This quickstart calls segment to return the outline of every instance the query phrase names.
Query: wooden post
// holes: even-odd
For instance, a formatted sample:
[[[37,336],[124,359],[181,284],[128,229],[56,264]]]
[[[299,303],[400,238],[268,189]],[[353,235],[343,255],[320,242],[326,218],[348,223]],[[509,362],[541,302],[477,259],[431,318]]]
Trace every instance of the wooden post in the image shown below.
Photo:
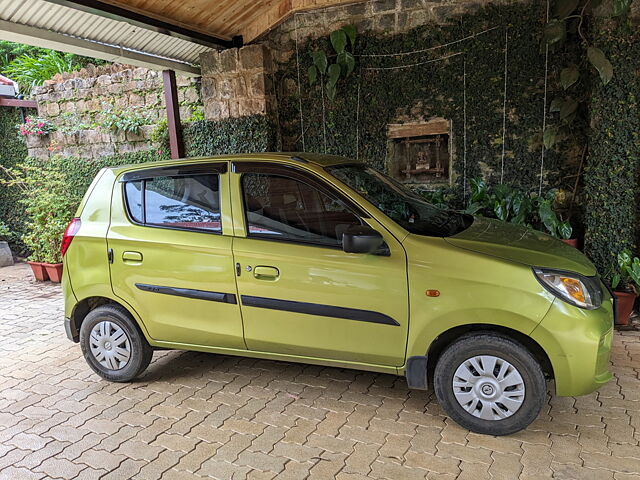
[[[171,158],[175,159],[184,157],[184,150],[177,93],[176,79],[174,70],[165,70],[163,73],[164,93],[167,113],[169,140],[170,144]]]

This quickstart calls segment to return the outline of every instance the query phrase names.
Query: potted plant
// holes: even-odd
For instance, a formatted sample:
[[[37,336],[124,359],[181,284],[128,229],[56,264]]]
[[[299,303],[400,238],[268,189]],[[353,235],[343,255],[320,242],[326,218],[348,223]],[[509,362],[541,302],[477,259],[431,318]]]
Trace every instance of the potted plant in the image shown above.
[[[638,295],[638,291],[640,288],[640,258],[633,256],[628,248],[619,253],[617,259],[620,273],[616,273],[612,279],[612,287],[617,300],[617,315],[615,321],[616,325],[628,325],[635,301]]]
[[[3,182],[20,189],[22,196],[19,201],[25,208],[27,233],[22,237],[22,241],[31,252],[28,261],[37,280],[41,281],[49,279],[54,282],[60,282],[62,275],[62,259],[60,249],[60,241],[65,228],[72,216],[77,202],[68,192],[68,185],[64,175],[47,163],[30,165],[24,164],[12,170],[1,167],[10,179]]]
[[[11,236],[11,232],[9,229],[4,223],[0,222],[0,267],[9,266],[14,264],[13,257],[11,250],[8,244],[8,241]]]
[[[41,146],[48,142],[47,141],[48,135],[56,131],[57,127],[53,123],[46,119],[38,117],[27,116],[25,119],[25,123],[18,125],[19,133],[25,137],[29,146]]]

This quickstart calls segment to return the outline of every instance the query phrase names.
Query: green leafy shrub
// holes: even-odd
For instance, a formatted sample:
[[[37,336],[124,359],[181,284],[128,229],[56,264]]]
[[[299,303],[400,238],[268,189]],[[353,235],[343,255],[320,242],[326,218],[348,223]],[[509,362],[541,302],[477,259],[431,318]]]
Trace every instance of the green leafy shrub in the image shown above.
[[[25,54],[17,57],[4,67],[3,74],[15,81],[23,87],[31,87],[42,85],[45,81],[50,79],[55,75],[59,73],[71,72],[80,68],[75,56],[61,53],[53,50],[48,50],[40,54]]]
[[[0,241],[8,241],[12,237],[12,233],[10,229],[5,223],[1,222],[0,223]]]
[[[540,196],[537,192],[528,192],[512,185],[504,184],[489,186],[482,179],[470,179],[470,196],[465,209],[465,213],[498,219],[502,221],[525,226],[545,232],[557,238],[567,239],[571,237],[573,231],[569,222],[560,220],[557,198],[558,192],[555,188]]]
[[[622,290],[631,290],[637,294],[640,292],[640,258],[634,257],[628,248],[617,254],[618,272],[613,275],[612,282],[612,288],[616,289],[620,286]]]
[[[27,220],[26,227],[27,233],[21,238],[31,253],[29,260],[48,263],[60,263],[62,259],[60,251],[60,243],[62,235],[78,204],[77,199],[69,195],[67,182],[63,173],[48,165],[44,165],[39,168],[23,164],[14,169],[4,171],[11,178],[6,182],[10,186],[18,188],[21,194],[19,203],[24,209]]]
[[[102,128],[116,132],[128,132],[138,134],[142,126],[153,124],[149,111],[141,107],[131,107],[130,109],[120,110],[115,109],[112,105],[105,103],[103,106],[103,111],[101,115],[102,119],[99,124]]]
[[[278,148],[276,130],[267,117],[262,114],[238,118],[234,118],[218,121],[201,121],[190,123],[183,128],[186,155],[190,157],[248,152],[256,152],[273,151]]]

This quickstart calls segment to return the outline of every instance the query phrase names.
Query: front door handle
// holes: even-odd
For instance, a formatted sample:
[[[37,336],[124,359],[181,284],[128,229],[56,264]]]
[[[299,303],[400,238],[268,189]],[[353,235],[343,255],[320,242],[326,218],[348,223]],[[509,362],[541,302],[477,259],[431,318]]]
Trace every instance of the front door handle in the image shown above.
[[[253,270],[254,278],[262,280],[276,280],[279,276],[279,271],[276,267],[268,266],[256,266]]]
[[[123,252],[122,257],[123,262],[130,263],[138,263],[142,262],[143,258],[142,254],[140,252],[132,251],[127,251]]]

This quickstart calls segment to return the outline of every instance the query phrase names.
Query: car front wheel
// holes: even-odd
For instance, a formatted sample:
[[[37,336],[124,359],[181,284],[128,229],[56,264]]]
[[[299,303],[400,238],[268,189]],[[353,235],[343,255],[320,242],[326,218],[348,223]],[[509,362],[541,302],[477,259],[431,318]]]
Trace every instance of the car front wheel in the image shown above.
[[[89,366],[99,375],[108,380],[116,382],[127,382],[137,377],[146,369],[152,358],[153,350],[146,340],[135,322],[124,308],[116,305],[103,305],[91,311],[83,321],[80,330],[80,343],[82,352]]]
[[[448,347],[439,358],[434,373],[434,389],[439,402],[447,414],[460,425],[474,432],[492,435],[507,435],[525,428],[536,419],[546,399],[546,383],[539,363],[524,346],[506,337],[488,333],[477,333],[465,335]]]

